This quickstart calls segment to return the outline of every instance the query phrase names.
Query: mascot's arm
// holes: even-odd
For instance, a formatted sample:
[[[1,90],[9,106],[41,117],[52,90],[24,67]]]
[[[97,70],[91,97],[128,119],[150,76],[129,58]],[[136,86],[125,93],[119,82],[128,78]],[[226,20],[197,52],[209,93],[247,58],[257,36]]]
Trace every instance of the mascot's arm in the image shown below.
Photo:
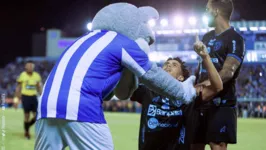
[[[139,46],[140,49],[133,49],[130,47],[126,47],[122,49],[122,65],[127,68],[139,78],[143,84],[144,84],[150,89],[169,98],[170,99],[181,100],[185,102],[186,103],[188,103],[192,101],[196,95],[196,91],[193,85],[194,84],[195,76],[191,77],[184,82],[179,82],[179,81],[175,79],[161,68],[158,67],[150,62],[148,57],[147,54],[149,47],[146,41],[139,39],[135,41]]]
[[[140,77],[140,82],[144,83],[147,87],[154,91],[167,97],[170,99],[181,100],[185,102],[185,103],[189,103],[194,100],[194,99],[196,95],[196,91],[193,85],[195,78],[194,76],[193,76],[189,78],[184,82],[180,82],[175,79],[170,75],[167,73],[162,69],[158,67],[154,64],[150,70],[146,72],[143,76]]]
[[[122,100],[126,100],[130,98],[133,93],[138,87],[138,80],[136,76],[130,71],[126,68],[123,71],[122,76],[117,86],[114,91],[114,93],[118,99]]]

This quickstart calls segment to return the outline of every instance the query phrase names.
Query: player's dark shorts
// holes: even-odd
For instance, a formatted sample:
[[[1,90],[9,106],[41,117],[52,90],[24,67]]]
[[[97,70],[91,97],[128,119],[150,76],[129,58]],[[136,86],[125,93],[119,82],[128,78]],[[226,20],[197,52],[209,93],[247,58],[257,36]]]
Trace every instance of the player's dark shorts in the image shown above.
[[[200,109],[194,110],[193,117],[194,121],[194,134],[193,143],[196,144],[209,144],[210,142],[217,143],[225,142],[226,143],[235,144],[237,141],[237,115],[236,108],[234,107],[224,106],[220,106],[218,107],[214,107],[207,109]]]
[[[142,135],[142,137],[139,137],[139,150],[189,150],[190,148],[190,143],[187,143],[187,138],[186,133],[187,135],[187,130],[185,126],[182,122],[178,122],[179,124],[180,125],[176,128],[167,128],[160,131],[154,132],[147,132]]]
[[[30,96],[22,95],[21,100],[22,98],[22,102],[23,108],[25,113],[29,113],[30,111],[35,112],[37,111],[38,103],[37,96]]]

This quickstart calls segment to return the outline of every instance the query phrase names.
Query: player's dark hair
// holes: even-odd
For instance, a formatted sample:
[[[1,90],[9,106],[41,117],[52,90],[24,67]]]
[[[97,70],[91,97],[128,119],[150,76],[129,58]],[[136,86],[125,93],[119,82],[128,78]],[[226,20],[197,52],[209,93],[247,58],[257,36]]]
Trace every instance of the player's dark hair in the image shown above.
[[[171,60],[175,60],[179,62],[181,66],[182,71],[184,79],[185,81],[190,75],[190,74],[188,70],[186,64],[185,66],[185,62],[184,62],[178,57],[171,58],[171,57],[167,59],[167,61]]]
[[[229,21],[232,15],[234,8],[234,6],[232,0],[210,0],[212,6],[215,8],[219,9],[221,12],[221,14],[224,18],[225,19]]]

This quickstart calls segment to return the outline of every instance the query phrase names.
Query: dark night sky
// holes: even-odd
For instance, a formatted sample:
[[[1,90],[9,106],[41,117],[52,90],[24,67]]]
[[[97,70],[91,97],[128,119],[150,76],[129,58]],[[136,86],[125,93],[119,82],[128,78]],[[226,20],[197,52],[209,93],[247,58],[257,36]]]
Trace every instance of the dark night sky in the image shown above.
[[[31,48],[31,36],[33,32],[40,32],[40,27],[49,28],[59,28],[70,34],[76,33],[80,34],[86,31],[86,23],[91,20],[98,10],[108,4],[122,1],[114,0],[34,0],[28,0],[24,2],[23,1],[11,1],[2,3],[1,14],[0,12],[1,20],[0,28],[1,32],[1,44],[0,67],[13,60],[18,56],[29,56]],[[155,7],[160,12],[161,16],[166,16],[170,13],[172,15],[179,12],[188,13],[194,13],[204,10],[207,0],[124,0],[124,2],[128,2],[138,6],[142,6],[149,5]],[[235,8],[240,15],[241,19],[250,20],[266,20],[266,0],[234,0]]]

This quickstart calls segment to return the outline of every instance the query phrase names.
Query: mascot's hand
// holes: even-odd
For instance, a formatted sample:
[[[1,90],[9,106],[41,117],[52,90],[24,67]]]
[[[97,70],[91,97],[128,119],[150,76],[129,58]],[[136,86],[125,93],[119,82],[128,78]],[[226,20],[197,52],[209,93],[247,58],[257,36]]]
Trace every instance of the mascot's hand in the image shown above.
[[[196,96],[196,89],[194,88],[194,84],[196,77],[194,76],[189,77],[186,81],[185,81],[181,84],[183,84],[184,94],[184,99],[186,104],[188,104],[194,100]]]

